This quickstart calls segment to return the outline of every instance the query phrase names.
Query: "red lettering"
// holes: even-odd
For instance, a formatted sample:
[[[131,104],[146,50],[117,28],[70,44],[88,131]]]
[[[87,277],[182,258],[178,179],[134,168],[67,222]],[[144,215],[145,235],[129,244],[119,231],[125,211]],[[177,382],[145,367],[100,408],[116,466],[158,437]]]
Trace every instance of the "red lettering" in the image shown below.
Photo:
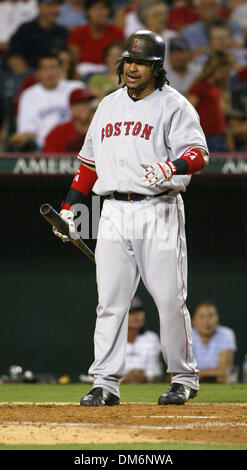
[[[133,129],[133,130],[132,134],[134,135],[138,135],[141,129],[142,125],[140,121],[138,121],[135,125]]]
[[[115,131],[113,135],[116,136],[120,135],[121,131],[120,126],[121,128],[122,122],[116,122],[114,125]]]
[[[142,124],[140,121],[135,122],[133,121],[126,121],[123,123],[125,127],[125,135],[129,135],[131,131],[131,127],[134,126],[132,129],[132,135],[136,136],[140,134],[141,133],[140,137],[146,139],[144,140],[149,140],[153,128],[154,127],[147,124],[146,123],[144,127],[142,131]],[[121,130],[122,122],[115,122],[114,124],[108,123],[101,131],[101,142],[103,141],[105,137],[110,138],[113,134],[114,136],[118,136],[121,134]]]
[[[144,138],[146,139],[144,140],[149,140],[151,132],[153,128],[153,126],[149,126],[148,124],[145,124],[145,126],[143,130],[142,135],[139,137]]]
[[[129,135],[130,128],[134,123],[134,121],[128,121],[126,122],[125,120],[124,125],[126,126],[126,130],[125,135]]]
[[[109,124],[106,125],[106,137],[111,137],[113,132],[113,125],[109,123]]]

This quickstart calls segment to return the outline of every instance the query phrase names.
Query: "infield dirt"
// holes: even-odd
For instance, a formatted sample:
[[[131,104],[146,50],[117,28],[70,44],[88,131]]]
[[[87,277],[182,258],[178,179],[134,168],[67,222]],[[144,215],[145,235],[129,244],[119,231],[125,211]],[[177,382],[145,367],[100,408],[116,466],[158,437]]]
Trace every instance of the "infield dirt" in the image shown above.
[[[7,444],[57,444],[76,443],[85,444],[92,443],[96,444],[100,443],[161,442],[180,441],[194,443],[205,443],[212,442],[216,443],[247,444],[247,404],[235,404],[225,403],[217,404],[195,403],[189,402],[182,406],[161,406],[149,403],[124,403],[119,406],[86,408],[74,403],[22,403],[0,403],[0,442]]]

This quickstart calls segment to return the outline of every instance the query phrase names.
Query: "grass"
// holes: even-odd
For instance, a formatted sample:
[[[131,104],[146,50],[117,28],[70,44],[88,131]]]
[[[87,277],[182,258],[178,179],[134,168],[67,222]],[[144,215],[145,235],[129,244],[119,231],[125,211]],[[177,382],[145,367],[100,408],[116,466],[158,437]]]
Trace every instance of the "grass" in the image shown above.
[[[47,445],[10,445],[0,444],[0,450],[66,450],[93,451],[103,450],[107,451],[109,450],[113,451],[124,450],[145,450],[149,451],[160,450],[166,451],[179,450],[240,450],[247,450],[247,444],[240,445],[207,443],[208,444],[193,444],[183,442],[155,443],[150,443],[135,443],[129,444],[125,443],[111,444],[69,444]]]
[[[0,384],[0,402],[10,402],[14,401],[19,402],[75,402],[79,403],[80,398],[90,390],[91,386],[86,384],[69,384],[65,385],[53,384],[16,384]],[[222,402],[237,403],[243,403],[247,402],[247,384],[202,384],[198,395],[193,401],[193,403],[199,402],[218,403]],[[121,387],[121,402],[156,402],[158,397],[168,388],[168,384],[162,384],[123,385]]]

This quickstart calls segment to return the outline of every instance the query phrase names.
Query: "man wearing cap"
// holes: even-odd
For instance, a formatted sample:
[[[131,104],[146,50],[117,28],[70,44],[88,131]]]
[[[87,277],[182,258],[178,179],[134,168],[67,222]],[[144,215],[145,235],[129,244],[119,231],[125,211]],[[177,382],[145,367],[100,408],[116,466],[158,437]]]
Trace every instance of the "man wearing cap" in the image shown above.
[[[60,0],[38,0],[38,16],[33,20],[22,24],[11,38],[10,41],[10,46],[8,64],[11,70],[15,73],[21,73],[28,68],[35,69],[37,65],[38,58],[45,53],[53,48],[66,45],[69,32],[67,29],[62,26],[56,24],[59,13]]]
[[[160,359],[161,353],[161,347],[158,335],[152,331],[146,330],[145,325],[145,313],[143,303],[139,297],[135,296],[131,302],[128,320],[128,337],[124,377],[121,383],[139,383],[154,382],[162,379],[163,372]]]
[[[46,139],[43,151],[47,153],[56,152],[79,152],[82,146],[97,103],[95,97],[87,87],[83,88],[78,88],[72,91],[69,100],[71,115],[72,118],[70,120],[60,124],[51,130]]]
[[[181,94],[185,95],[189,89],[191,85],[198,76],[201,71],[201,67],[190,60],[191,56],[188,43],[185,39],[180,37],[171,39],[169,46],[169,60],[166,65],[167,75],[171,86],[181,93]]]

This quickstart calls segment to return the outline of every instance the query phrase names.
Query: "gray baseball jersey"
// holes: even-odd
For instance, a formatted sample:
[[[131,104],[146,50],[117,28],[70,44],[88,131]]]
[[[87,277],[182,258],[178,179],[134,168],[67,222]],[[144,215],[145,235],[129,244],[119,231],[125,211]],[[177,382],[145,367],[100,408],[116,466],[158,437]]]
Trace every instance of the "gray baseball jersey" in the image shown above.
[[[156,90],[151,94],[142,99],[135,102],[129,96],[126,87],[119,90],[104,98],[99,105],[89,128],[85,141],[78,158],[84,163],[95,164],[98,177],[93,189],[95,193],[101,195],[108,194],[114,191],[125,192],[137,192],[141,194],[152,195],[158,192],[157,188],[148,188],[140,177],[142,163],[151,164],[156,161],[175,160],[191,147],[195,146],[207,149],[205,137],[201,128],[197,112],[187,99],[171,87],[166,85],[162,91]],[[167,187],[177,192],[184,191],[190,180],[190,175],[181,176],[175,175],[171,181],[167,183]]]

